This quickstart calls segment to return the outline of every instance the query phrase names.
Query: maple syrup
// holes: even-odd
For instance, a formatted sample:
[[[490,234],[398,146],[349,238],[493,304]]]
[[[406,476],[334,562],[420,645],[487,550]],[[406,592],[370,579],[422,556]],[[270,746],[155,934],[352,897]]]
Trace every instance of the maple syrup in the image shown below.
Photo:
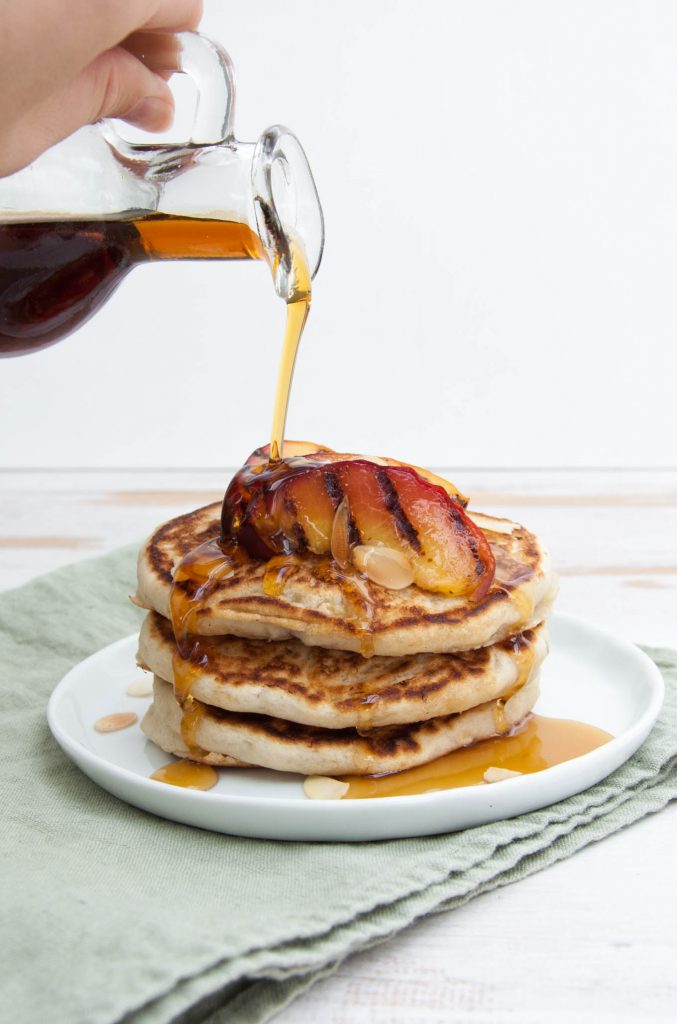
[[[439,758],[419,767],[380,777],[346,776],[341,780],[350,784],[344,799],[356,799],[411,795],[482,784],[485,772],[494,767],[524,774],[535,773],[587,753],[601,746],[613,738],[609,733],[581,722],[530,715],[523,724],[508,735],[483,740]]]
[[[200,725],[207,715],[205,706],[189,693],[182,705],[181,732],[182,738],[190,754],[194,757],[202,759],[207,756],[209,752],[201,747],[197,742],[197,733]]]
[[[510,728],[510,723],[505,710],[506,699],[498,699],[495,703],[493,709],[494,725],[498,734],[502,735],[508,732]]]
[[[310,309],[311,297],[311,276],[302,244],[293,238],[290,247],[291,278],[293,282],[293,294],[287,304],[287,319],[281,359],[279,367],[270,444],[270,462],[276,462],[284,455],[283,444],[288,405],[296,358],[300,341]]]
[[[286,583],[295,570],[302,562],[297,555],[280,555],[272,558],[267,562],[263,578],[262,587],[265,594],[272,597],[278,597],[283,593]]]
[[[194,700],[191,692],[195,681],[209,664],[209,639],[199,636],[199,615],[204,603],[218,582],[232,575],[238,566],[249,559],[236,542],[222,543],[215,539],[206,542],[189,552],[176,567],[170,595],[170,610],[176,646],[173,658],[174,693],[182,709],[181,734],[188,751],[195,756],[203,757],[205,752],[196,743],[197,730],[205,713],[201,703]]]
[[[40,349],[63,338],[88,320],[106,300],[133,267],[144,262],[168,259],[262,259],[264,254],[260,239],[246,224],[230,221],[152,214],[137,217],[51,221],[13,222],[0,225],[0,355],[16,355]]]
[[[183,788],[188,788],[202,790],[210,790],[218,781],[218,773],[212,766],[196,763],[186,759],[182,759],[163,766],[150,775],[151,779],[167,784]]]

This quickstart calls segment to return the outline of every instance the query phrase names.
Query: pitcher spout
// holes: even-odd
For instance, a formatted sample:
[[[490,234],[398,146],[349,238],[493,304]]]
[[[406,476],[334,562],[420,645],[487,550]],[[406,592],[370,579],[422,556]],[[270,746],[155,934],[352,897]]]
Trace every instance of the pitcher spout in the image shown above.
[[[324,242],[324,220],[317,190],[306,155],[297,137],[287,128],[276,124],[262,134],[256,146],[252,162],[251,178],[254,209],[257,231],[273,274],[276,291],[286,302],[296,301],[309,292],[310,282],[320,267]],[[299,255],[299,245],[304,251]]]

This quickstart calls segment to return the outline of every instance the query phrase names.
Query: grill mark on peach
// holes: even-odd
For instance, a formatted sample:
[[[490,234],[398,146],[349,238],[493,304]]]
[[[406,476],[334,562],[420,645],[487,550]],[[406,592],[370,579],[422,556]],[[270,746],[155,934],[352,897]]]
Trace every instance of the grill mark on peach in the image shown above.
[[[325,490],[332,503],[335,510],[337,509],[344,495],[337,475],[333,472],[325,470],[322,475]]]
[[[453,502],[448,510],[455,530],[466,539],[474,562],[474,573],[477,578],[481,580],[485,572],[485,563],[480,550],[481,542],[477,535],[473,532],[466,529],[467,518],[464,512]],[[494,567],[493,578],[495,578],[495,557],[491,546],[487,540],[487,547],[490,555],[494,560]],[[482,589],[481,584],[479,584],[477,589]]]
[[[293,521],[292,532],[294,540],[293,550],[300,553],[306,552],[309,546],[307,536],[299,519],[298,514],[298,508],[294,498],[290,495],[285,495],[283,503],[285,511],[287,512]]]
[[[345,495],[337,475],[333,472],[325,470],[322,474],[325,490],[331,501],[335,511],[344,499]],[[348,510],[348,543],[351,548],[361,543],[361,537],[351,512],[349,503],[346,498],[346,506]]]
[[[294,539],[295,545],[294,550],[299,553],[305,553],[308,549],[308,541],[304,530],[300,522],[294,522],[293,529]]]
[[[475,563],[475,576],[482,576],[484,569],[483,563],[480,556],[476,537],[472,533],[468,533],[466,537],[471,553]]]
[[[350,547],[356,547],[361,543],[362,537],[348,505],[348,539]]]
[[[387,511],[391,514],[398,532],[410,545],[417,554],[421,554],[422,550],[417,531],[408,518],[402,507],[396,490],[386,470],[379,470],[376,474],[376,478],[384,498]]]

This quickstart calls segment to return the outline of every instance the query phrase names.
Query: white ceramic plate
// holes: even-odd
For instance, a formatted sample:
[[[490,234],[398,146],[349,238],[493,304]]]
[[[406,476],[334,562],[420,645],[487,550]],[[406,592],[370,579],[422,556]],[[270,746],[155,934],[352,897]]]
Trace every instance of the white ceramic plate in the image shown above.
[[[301,776],[263,770],[221,770],[218,784],[207,792],[177,788],[148,779],[150,774],[171,758],[144,737],[138,725],[112,734],[97,734],[92,725],[98,718],[116,711],[134,710],[141,719],[150,700],[126,696],[127,685],[142,674],[135,664],[136,636],[125,638],[94,654],[72,669],[57,686],[49,702],[48,718],[51,731],[67,755],[97,784],[128,803],[160,816],[183,823],[225,833],[262,838],[327,841],[360,841],[434,834],[466,828],[541,808],[596,784],[627,760],[645,739],[658,714],[663,698],[663,680],[657,668],[637,647],[573,617],[556,615],[551,619],[551,651],[542,671],[541,694],[535,710],[544,715],[587,722],[614,734],[614,740],[585,755],[543,771],[497,783],[409,796],[343,801],[311,801],[304,798]]]

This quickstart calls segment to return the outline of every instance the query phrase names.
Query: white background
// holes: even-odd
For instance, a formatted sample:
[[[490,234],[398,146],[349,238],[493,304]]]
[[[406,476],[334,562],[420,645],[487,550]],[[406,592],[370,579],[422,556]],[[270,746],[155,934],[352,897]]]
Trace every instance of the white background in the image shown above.
[[[323,441],[337,448],[387,454],[434,466],[662,466],[674,464],[677,310],[677,4],[664,2],[490,2],[261,0],[254,4],[207,0],[203,30],[225,44],[236,64],[238,88],[237,135],[252,142],[268,124],[281,120],[297,132],[309,155],[325,210],[327,241],[292,397],[287,436]],[[50,351],[0,364],[1,466],[233,467],[267,437],[285,311],[262,264],[173,264],[136,268],[98,317]]]

